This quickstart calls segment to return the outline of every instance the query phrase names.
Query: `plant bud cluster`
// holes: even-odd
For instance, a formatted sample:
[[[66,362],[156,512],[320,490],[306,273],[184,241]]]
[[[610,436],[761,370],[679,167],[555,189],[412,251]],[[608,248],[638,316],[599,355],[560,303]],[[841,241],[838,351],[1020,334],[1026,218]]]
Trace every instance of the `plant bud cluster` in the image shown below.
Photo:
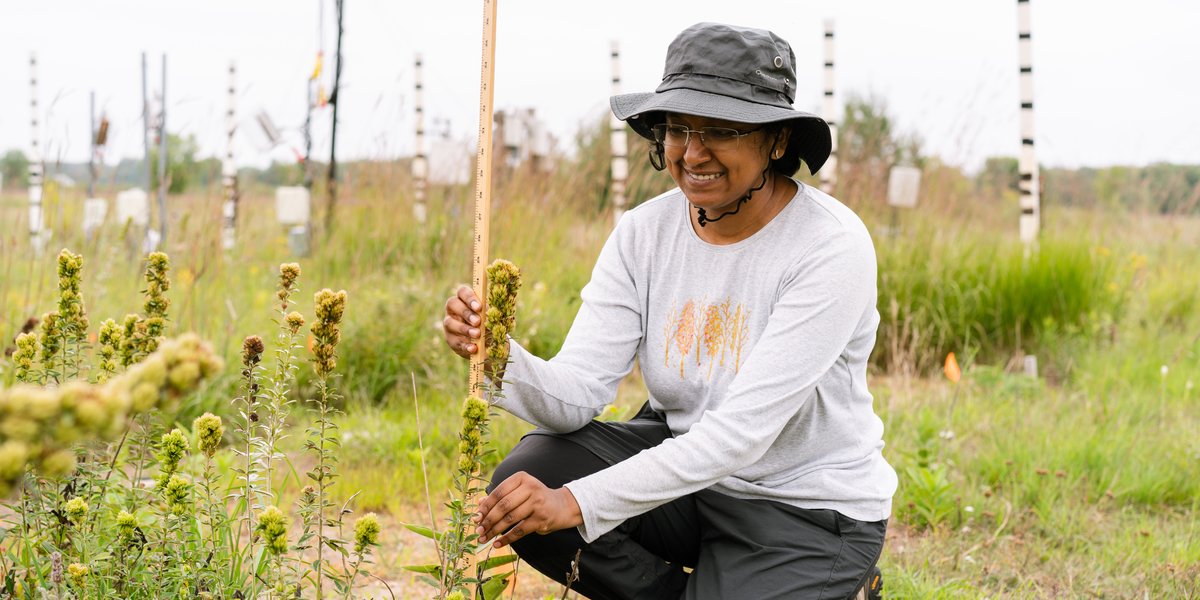
[[[294,284],[301,274],[301,270],[299,264],[295,263],[285,263],[280,265],[280,276],[279,274],[280,288],[276,294],[281,303],[280,311],[286,311],[288,307],[291,295],[296,291]]]
[[[87,440],[116,438],[127,428],[128,417],[160,407],[169,408],[203,380],[211,378],[223,368],[223,362],[209,346],[192,333],[163,343],[156,353],[102,385],[92,385],[78,380],[55,388],[19,385],[0,391],[0,498],[6,497],[23,476],[26,464],[31,465],[42,475],[51,478],[60,477],[74,470],[75,456],[70,445]]]
[[[381,531],[381,526],[375,513],[369,513],[356,520],[355,525],[355,552],[362,553],[365,549],[378,544],[378,538]]]
[[[346,292],[342,290],[335,293],[328,289],[324,289],[314,295],[316,316],[317,320],[310,327],[314,340],[312,350],[314,357],[314,364],[317,375],[322,379],[328,377],[336,366],[336,347],[340,340],[340,333],[339,326],[342,319],[347,298]]]
[[[520,269],[509,261],[498,258],[487,269],[489,283],[485,327],[489,337],[487,350],[490,357],[500,361],[506,361],[508,357],[507,339],[509,334],[514,331],[517,294],[521,286],[521,278]]]
[[[14,373],[18,381],[25,382],[29,382],[30,374],[33,368],[34,361],[40,351],[40,344],[38,341],[38,336],[32,333],[20,333],[16,339],[16,349],[12,357],[14,365]]]
[[[116,372],[116,356],[121,347],[123,339],[122,328],[112,319],[107,319],[101,323],[98,337],[101,375],[99,377],[101,384]]]
[[[58,312],[62,321],[62,328],[68,332],[70,339],[82,339],[86,337],[86,332],[90,326],[82,298],[81,289],[83,258],[81,254],[73,254],[67,249],[63,249],[58,256],[59,295]]]
[[[459,445],[460,455],[458,465],[459,469],[468,473],[473,472],[475,463],[484,451],[481,427],[487,425],[490,407],[487,402],[471,395],[464,401],[461,413],[463,420]]]
[[[193,428],[196,433],[198,450],[211,458],[220,444],[224,433],[224,429],[221,418],[211,413],[206,413],[201,416],[196,418],[193,423]]]
[[[277,506],[269,506],[259,514],[256,530],[262,537],[267,549],[274,554],[279,555],[287,552],[287,534],[289,525],[287,517]]]

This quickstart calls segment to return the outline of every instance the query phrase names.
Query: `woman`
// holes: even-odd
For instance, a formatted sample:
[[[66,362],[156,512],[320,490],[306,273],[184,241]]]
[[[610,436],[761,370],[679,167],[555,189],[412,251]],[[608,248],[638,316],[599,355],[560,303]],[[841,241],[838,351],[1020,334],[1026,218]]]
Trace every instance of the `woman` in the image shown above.
[[[613,112],[652,143],[651,160],[680,186],[626,213],[602,250],[589,283],[581,292],[583,304],[558,356],[546,362],[509,340],[512,362],[504,375],[506,398],[497,405],[541,428],[526,436],[499,466],[476,518],[480,540],[512,545],[528,564],[562,582],[580,548],[579,580],[572,587],[589,598],[849,598],[862,588],[882,548],[897,476],[881,455],[883,427],[866,387],[866,368],[878,325],[875,254],[867,231],[859,219],[838,201],[791,178],[803,160],[814,174],[829,156],[829,127],[818,117],[791,109],[795,91],[794,56],[788,44],[768,31],[702,23],[681,32],[668,49],[664,80],[655,92],[612,97]],[[445,336],[448,346],[465,358],[477,350],[480,304],[466,286],[446,302]],[[651,398],[635,418],[625,423],[594,422],[637,358]]]

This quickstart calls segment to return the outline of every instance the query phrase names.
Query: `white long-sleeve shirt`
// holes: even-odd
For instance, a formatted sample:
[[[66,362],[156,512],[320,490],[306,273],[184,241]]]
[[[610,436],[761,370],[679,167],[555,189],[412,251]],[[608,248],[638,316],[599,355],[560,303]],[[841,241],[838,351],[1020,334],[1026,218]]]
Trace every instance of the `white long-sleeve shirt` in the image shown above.
[[[876,521],[889,517],[897,476],[881,454],[883,423],[874,413],[865,375],[878,324],[875,251],[867,229],[853,212],[827,194],[798,183],[798,192],[780,214],[750,238],[731,245],[712,245],[701,240],[691,226],[688,201],[677,188],[626,213],[602,250],[589,283],[582,289],[582,305],[560,352],[548,362],[532,355],[513,342],[502,408],[531,423],[562,434],[581,428],[615,399],[618,386],[638,359],[653,409],[664,413],[674,438],[590,476],[567,484],[581,508],[584,524],[578,529],[588,543],[630,518],[705,487],[739,498],[773,500],[809,509],[832,509],[857,520]]]

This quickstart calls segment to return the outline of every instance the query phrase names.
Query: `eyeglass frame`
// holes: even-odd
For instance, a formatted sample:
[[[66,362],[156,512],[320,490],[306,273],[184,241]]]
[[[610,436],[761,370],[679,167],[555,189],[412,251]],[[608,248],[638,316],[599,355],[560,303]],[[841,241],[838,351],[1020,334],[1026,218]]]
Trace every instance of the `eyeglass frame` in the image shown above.
[[[696,133],[700,134],[701,144],[710,150],[714,149],[708,146],[704,138],[705,131],[718,130],[724,130],[736,132],[734,138],[736,142],[734,148],[727,148],[724,150],[737,149],[740,145],[740,138],[748,136],[765,128],[761,127],[743,133],[736,129],[728,127],[706,127],[695,130],[687,128],[686,126],[675,124],[659,123],[650,128],[655,135],[655,141],[666,147],[681,148],[686,148],[690,143],[690,133]],[[681,127],[685,132],[685,139],[683,145],[679,146],[666,145],[666,128]],[[662,139],[658,139],[660,131]]]

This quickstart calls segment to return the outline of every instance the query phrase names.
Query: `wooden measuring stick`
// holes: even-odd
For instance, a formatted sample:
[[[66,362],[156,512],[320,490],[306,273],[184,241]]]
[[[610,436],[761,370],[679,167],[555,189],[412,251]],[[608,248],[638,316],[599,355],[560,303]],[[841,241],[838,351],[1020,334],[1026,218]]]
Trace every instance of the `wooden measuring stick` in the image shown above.
[[[469,395],[487,400],[484,393],[486,388],[484,366],[487,359],[486,349],[487,275],[491,197],[493,124],[494,72],[497,0],[483,0],[482,47],[476,180],[472,269],[472,285],[474,293],[481,305],[479,330],[481,336],[476,340],[477,352],[470,357]],[[478,556],[470,552],[466,557],[466,573],[469,578],[477,575]],[[476,502],[476,498],[464,498],[464,509]]]
[[[480,314],[480,337],[476,342],[478,350],[470,359],[469,394],[482,398],[485,387],[484,364],[487,358],[485,319],[487,308],[487,274],[491,195],[493,126],[494,72],[497,0],[484,0],[483,29],[476,180],[472,269],[472,288],[482,307]]]

